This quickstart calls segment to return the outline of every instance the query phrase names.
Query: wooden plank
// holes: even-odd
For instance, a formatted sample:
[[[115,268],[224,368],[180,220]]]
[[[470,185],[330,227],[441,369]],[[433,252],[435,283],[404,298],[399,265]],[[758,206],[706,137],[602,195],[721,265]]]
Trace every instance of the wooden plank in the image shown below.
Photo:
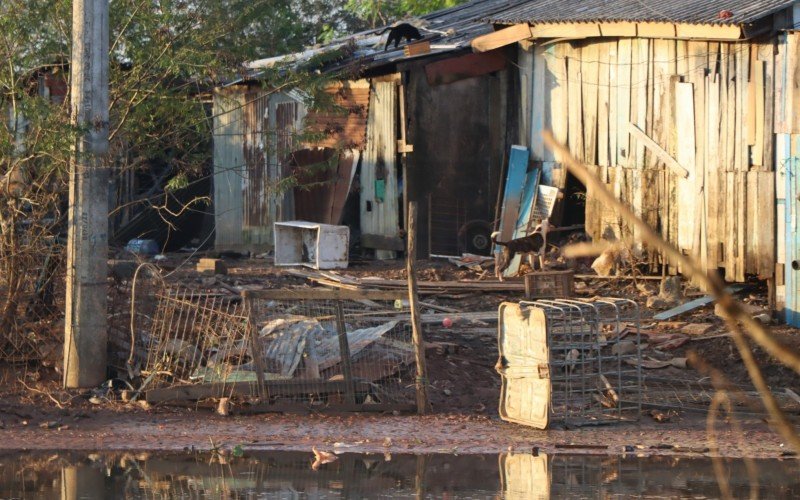
[[[704,139],[706,143],[705,180],[704,201],[706,216],[707,246],[706,269],[713,270],[717,268],[721,259],[719,253],[719,245],[724,232],[724,222],[721,218],[720,204],[723,199],[720,195],[719,126],[719,113],[720,83],[718,75],[712,74],[706,77],[706,134]]]
[[[647,38],[674,38],[676,35],[676,27],[673,23],[653,22],[641,22],[637,24],[637,36]]]
[[[736,263],[735,267],[736,271],[736,277],[735,281],[740,282],[745,281],[745,265],[747,252],[746,239],[746,233],[747,227],[746,218],[749,210],[746,185],[747,181],[746,172],[737,172],[736,177],[735,196],[737,201],[736,222]]]
[[[789,124],[791,134],[800,134],[800,33],[794,33],[787,34],[787,41],[789,45],[789,49],[787,65],[787,80],[786,84],[787,88],[791,89],[791,95],[786,95],[787,123]]]
[[[767,171],[774,171],[774,137],[773,126],[775,99],[775,67],[774,62],[775,42],[772,40],[759,44],[759,59],[764,62],[764,73],[763,86],[764,90],[763,107],[763,119],[761,143],[762,147],[762,158],[761,162],[762,170]]]
[[[549,109],[549,121],[555,139],[563,144],[567,144],[568,140],[568,80],[567,76],[566,43],[558,43],[547,47],[544,54],[546,67],[545,76],[545,84],[546,92],[544,102],[545,109]],[[563,159],[553,154],[549,149],[545,148],[547,152],[545,156],[547,161],[561,162]]]
[[[597,147],[598,91],[599,69],[598,58],[599,50],[598,43],[590,43],[582,47],[581,54],[582,97],[584,148],[583,161],[590,165],[597,165]]]
[[[582,88],[581,61],[581,49],[567,45],[568,96],[568,143],[569,149],[572,155],[582,160],[585,153],[583,143],[583,135]]]
[[[618,42],[617,63],[616,67],[617,71],[617,123],[616,127],[617,131],[617,165],[624,166],[630,166],[630,161],[629,136],[625,132],[627,125],[631,120],[630,109],[631,95],[632,91],[631,84],[631,63],[632,39],[620,39]],[[615,189],[615,195],[619,197],[619,185]]]
[[[632,75],[631,110],[631,122],[635,123],[641,130],[646,130],[647,124],[648,102],[647,97],[650,54],[649,47],[650,41],[646,39],[636,39],[633,46],[632,57],[633,66]],[[646,182],[644,170],[645,166],[645,146],[640,141],[631,143],[631,148],[634,152],[634,169],[631,173],[631,203],[634,213],[640,218],[645,218],[645,186]],[[642,250],[642,244],[640,231],[637,226],[633,226],[634,251],[638,252]]]
[[[774,276],[776,260],[776,234],[774,229],[776,226],[776,202],[775,177],[772,172],[758,171],[757,175],[758,179],[757,200],[751,201],[750,206],[755,205],[757,211],[755,218],[757,222],[755,248],[756,256],[756,271],[760,279],[767,279]],[[780,219],[777,223],[781,224]]]
[[[309,300],[388,300],[394,301],[398,299],[407,300],[407,293],[403,290],[385,290],[363,289],[350,290],[344,289],[316,288],[309,288],[305,289],[281,289],[259,290],[247,290],[240,292],[245,299],[277,300],[282,301]]]
[[[687,46],[690,69],[689,80],[693,85],[694,94],[695,144],[695,172],[694,183],[695,209],[694,214],[695,222],[692,247],[695,255],[699,257],[701,266],[705,269],[708,254],[707,239],[707,215],[704,186],[705,177],[706,117],[705,119],[706,103],[705,91],[706,87],[706,70],[708,66],[709,47],[707,41],[688,41]]]
[[[737,168],[736,162],[737,140],[736,132],[738,128],[737,119],[736,78],[736,51],[741,50],[734,46],[729,45],[727,51],[727,57],[721,60],[724,65],[727,62],[723,84],[726,96],[725,102],[726,106],[725,135],[726,143],[726,171],[735,171]]]
[[[736,215],[737,206],[735,194],[736,192],[736,172],[725,172],[726,194],[725,198],[726,210],[726,217],[725,221],[726,229],[726,235],[724,244],[725,258],[725,281],[736,281]]]
[[[736,171],[744,172],[749,169],[749,146],[747,142],[748,135],[747,110],[747,95],[749,71],[749,61],[750,55],[749,46],[745,45],[736,51],[735,60],[735,75],[736,79],[735,84],[736,105],[735,122],[735,142],[736,146],[734,159]]]
[[[632,123],[628,123],[628,132],[637,140],[643,142],[646,147],[651,151],[670,168],[670,170],[678,176],[685,179],[689,177],[689,171],[676,160],[665,150],[649,137],[638,127]]]
[[[694,243],[694,233],[696,226],[695,216],[697,208],[697,202],[695,189],[696,181],[695,158],[695,136],[694,89],[692,83],[676,83],[674,96],[675,116],[675,126],[677,137],[677,161],[686,168],[690,175],[678,181],[678,215],[680,219],[678,231],[678,245],[683,250],[692,251]]]
[[[536,38],[578,38],[597,37],[601,36],[599,25],[595,23],[555,23],[551,24],[538,24],[530,27],[531,37]]]
[[[714,297],[710,295],[707,295],[685,303],[681,305],[658,314],[654,315],[653,320],[662,321],[668,320],[685,313],[699,308],[714,302]],[[730,294],[735,294],[745,289],[746,285],[733,285],[726,288],[725,291]]]
[[[757,274],[757,254],[756,249],[758,245],[757,241],[759,229],[759,222],[757,218],[758,212],[758,193],[758,172],[754,170],[744,173],[745,181],[746,199],[750,200],[749,209],[744,210],[745,215],[744,245],[746,249],[745,256],[745,272],[748,274]]]
[[[750,109],[750,114],[754,116],[753,129],[751,133],[753,136],[752,163],[763,168],[764,160],[764,129],[766,124],[765,117],[765,75],[766,63],[762,61],[755,61],[753,70],[754,76],[754,82],[752,82],[754,89],[754,109]]]
[[[534,47],[532,74],[532,85],[531,102],[530,104],[532,112],[530,119],[530,135],[529,139],[531,159],[535,161],[543,161],[547,160],[546,151],[543,140],[542,133],[545,128],[550,129],[549,125],[546,121],[545,107],[548,99],[547,90],[545,83],[546,63],[544,49],[540,44]],[[548,159],[552,159],[552,154],[550,154]]]
[[[675,25],[677,37],[683,39],[723,40],[734,40],[741,39],[743,35],[741,27],[738,25],[725,26],[727,25],[716,25],[704,24],[700,25],[694,24],[679,24]]]
[[[606,37],[633,37],[637,36],[637,27],[635,22],[604,22],[599,25],[601,36]]]
[[[405,250],[405,243],[401,237],[394,237],[372,234],[362,234],[360,238],[361,246],[367,248],[386,250],[391,250],[401,252]]]
[[[603,177],[604,182],[608,182],[607,169],[610,165],[609,117],[610,113],[610,95],[609,54],[615,42],[597,42],[598,50],[597,56],[598,64],[598,86],[597,109],[597,164],[603,167],[606,173]]]
[[[608,114],[609,128],[609,165],[613,167],[618,167],[618,148],[617,144],[618,140],[618,111],[617,107],[619,76],[618,75],[619,69],[617,65],[618,41],[609,41],[608,58],[607,62],[609,69],[609,110]]]
[[[774,98],[773,121],[774,133],[779,134],[788,134],[790,129],[785,116],[786,111],[787,81],[786,66],[788,62],[788,44],[786,43],[787,33],[779,34],[774,57]]]
[[[526,23],[521,23],[484,35],[474,38],[471,43],[472,48],[474,52],[486,52],[518,42],[532,37],[532,28]]]

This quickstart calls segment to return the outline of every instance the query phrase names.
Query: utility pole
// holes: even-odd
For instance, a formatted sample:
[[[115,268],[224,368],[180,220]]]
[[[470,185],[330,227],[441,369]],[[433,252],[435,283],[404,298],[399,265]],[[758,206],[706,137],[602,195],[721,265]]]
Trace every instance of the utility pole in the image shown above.
[[[106,159],[109,129],[108,63],[109,37],[109,0],[73,0],[73,23],[71,67],[71,122],[79,131],[70,168],[67,261],[67,284],[64,356],[64,386],[68,388],[81,388],[97,386],[105,380],[107,360],[107,269],[108,247],[108,164]]]

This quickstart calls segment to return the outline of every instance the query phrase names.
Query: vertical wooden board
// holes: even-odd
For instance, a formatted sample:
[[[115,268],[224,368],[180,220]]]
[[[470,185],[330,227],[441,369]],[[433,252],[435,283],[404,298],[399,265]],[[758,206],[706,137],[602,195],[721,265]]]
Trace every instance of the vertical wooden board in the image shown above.
[[[599,76],[598,61],[599,47],[596,41],[582,47],[581,52],[582,101],[583,111],[584,161],[591,165],[597,165],[598,97],[598,80]]]
[[[725,280],[731,282],[736,280],[736,219],[735,215],[737,206],[736,201],[736,172],[725,172],[726,190],[726,195],[725,199],[726,209],[726,218],[725,222],[726,230],[726,236],[724,244],[725,256]]]
[[[748,75],[748,80],[745,111],[745,119],[747,123],[747,144],[754,147],[756,139],[756,117],[755,113],[756,107],[756,77],[757,45],[751,44],[749,48]]]
[[[563,42],[548,46],[544,54],[546,67],[545,76],[545,84],[550,96],[545,96],[545,107],[549,106],[549,120],[554,138],[562,144],[568,144],[568,93],[567,62],[565,56],[567,43]],[[562,162],[562,158],[553,156],[553,161]],[[552,156],[551,152],[545,154]]]
[[[785,270],[786,322],[793,326],[800,326],[800,282],[799,278],[800,272],[796,268],[796,263],[799,259],[800,241],[798,241],[798,215],[800,188],[800,172],[798,168],[798,162],[794,159],[800,157],[800,135],[791,134],[787,136],[788,150],[784,160],[785,178],[785,194],[786,198],[785,215]]]
[[[737,167],[736,159],[737,155],[737,146],[739,138],[740,130],[737,119],[738,115],[737,110],[739,107],[737,101],[736,78],[736,59],[737,49],[735,45],[729,45],[727,77],[727,100],[726,135],[728,139],[726,147],[726,167],[728,171],[735,171]]]
[[[598,108],[597,117],[598,122],[597,135],[597,164],[606,168],[610,166],[610,142],[609,137],[610,91],[609,54],[614,42],[598,42],[598,95],[597,104]],[[606,175],[604,181],[608,180]]]
[[[618,165],[618,148],[617,143],[619,134],[623,132],[618,131],[618,111],[617,107],[618,97],[619,69],[617,65],[617,61],[618,41],[609,42],[608,60],[607,61],[609,68],[609,110],[608,114],[609,128],[609,165],[615,167]],[[625,136],[629,135],[625,132]]]
[[[775,43],[773,39],[762,43],[758,45],[759,55],[759,60],[763,62],[764,67],[763,90],[762,102],[763,108],[763,122],[761,126],[762,133],[760,139],[762,147],[761,162],[762,171],[770,171],[774,170],[774,150],[773,152],[774,141],[773,122],[774,114],[773,110],[775,102],[774,91],[774,59]]]
[[[705,74],[708,66],[708,58],[709,50],[707,42],[689,41],[687,47],[690,68],[689,81],[693,84],[694,94],[695,148],[695,180],[694,189],[696,198],[695,223],[692,246],[701,258],[701,264],[705,266],[708,252],[707,247],[706,207],[703,201],[705,197],[704,192],[705,169],[706,121],[705,115],[706,107],[706,100],[705,96],[706,82]]]
[[[749,45],[743,45],[736,50],[735,63],[735,74],[736,78],[735,83],[736,107],[735,120],[735,147],[734,157],[735,169],[738,171],[747,171],[749,168],[749,146],[747,143],[748,134],[747,113],[747,94],[749,71]]]
[[[567,45],[568,99],[568,144],[571,154],[582,161],[584,156],[583,135],[583,129],[582,122],[583,118],[582,101],[581,50],[568,44]]]
[[[674,73],[674,58],[670,54],[670,48],[674,54],[674,41],[670,40],[657,39],[652,41],[653,63],[653,113],[651,138],[663,148],[669,152],[669,133],[671,120],[670,105],[670,78]],[[669,241],[669,177],[674,176],[665,167],[661,160],[654,163],[660,168],[661,172],[657,186],[657,201],[655,206],[658,210],[659,224],[662,236]]]
[[[548,96],[548,90],[545,86],[545,78],[546,66],[544,50],[540,45],[536,45],[533,50],[532,67],[532,84],[531,101],[530,105],[532,114],[530,120],[531,125],[530,130],[531,134],[529,139],[531,159],[535,161],[552,161],[552,154],[546,156],[544,143],[542,133],[544,129],[551,129],[549,117],[546,112],[546,104]]]
[[[518,127],[519,136],[516,143],[528,146],[531,135],[531,131],[532,107],[531,102],[533,90],[532,79],[533,54],[531,49],[518,45],[518,67],[519,87],[520,89],[518,115],[519,116]]]
[[[729,44],[722,42],[719,47],[719,63],[718,72],[720,84],[719,103],[719,118],[720,122],[719,129],[719,160],[722,171],[727,171],[732,167],[728,162],[728,158],[727,154],[729,142],[733,139],[729,137],[727,131],[728,107],[728,72]],[[724,179],[722,183],[724,186]]]
[[[720,197],[719,182],[720,163],[718,159],[719,155],[719,94],[720,84],[718,75],[708,75],[706,79],[706,117],[707,121],[705,138],[706,148],[704,195],[703,200],[705,207],[705,215],[707,238],[706,265],[707,269],[716,269],[720,260],[719,252],[720,234],[720,201],[724,198]]]
[[[683,77],[688,77],[689,69],[689,60],[687,44],[688,42],[685,40],[676,40],[676,70],[677,74]]]
[[[792,134],[796,134],[800,133],[800,51],[800,32],[787,33],[787,41],[789,45],[789,60],[787,64],[787,82],[788,86],[791,90],[791,100],[787,100],[787,121],[790,125]]]
[[[618,40],[617,65],[616,64],[617,73],[617,125],[616,129],[617,137],[617,162],[618,166],[631,166],[631,156],[629,146],[631,140],[627,131],[630,118],[630,109],[632,88],[631,87],[631,60],[632,40],[627,38]],[[623,179],[619,179],[621,184]]]
[[[675,176],[668,176],[667,181],[667,185],[669,200],[668,204],[669,208],[668,220],[669,236],[669,242],[678,247],[680,218],[679,209],[679,187],[682,180]],[[669,139],[670,154],[675,158],[678,150],[677,142],[676,111],[677,107],[675,103],[676,87],[680,82],[681,77],[677,75],[672,75],[670,79],[669,87],[667,91],[669,98],[670,107],[668,109],[670,116],[670,126],[667,132]],[[671,266],[669,271],[674,272],[675,268]]]
[[[787,89],[787,73],[786,71],[788,59],[786,38],[787,34],[783,33],[777,36],[774,58],[774,97],[773,120],[774,133],[778,134],[785,133],[789,133],[789,128],[786,122],[785,116]]]
[[[362,234],[373,234],[396,238],[399,228],[398,186],[396,164],[397,153],[396,149],[397,141],[396,120],[397,102],[397,86],[395,82],[373,82],[371,86],[367,125],[367,141],[361,164],[360,222]],[[396,252],[391,250],[375,250],[376,259],[392,259],[396,257]],[[384,193],[380,196],[380,180]]]
[[[757,240],[756,251],[758,255],[757,262],[757,273],[762,280],[774,276],[776,260],[775,236],[776,216],[775,178],[772,172],[758,171],[758,198],[756,205],[758,212],[756,217],[757,225]]]
[[[744,176],[746,199],[750,201],[749,209],[744,211],[745,223],[744,238],[743,238],[745,250],[745,273],[750,274],[757,274],[757,254],[759,223],[757,217],[761,211],[757,205],[759,201],[758,194],[758,171],[748,171],[743,174]]]
[[[747,189],[747,172],[736,172],[736,200],[737,204],[736,213],[736,247],[737,251],[736,256],[736,282],[742,282],[745,280],[747,251],[746,239],[747,223],[748,204]]]
[[[753,94],[754,94],[753,101],[754,109],[749,110],[750,115],[755,116],[752,121],[753,129],[750,134],[753,136],[752,159],[752,164],[759,166],[763,171],[764,155],[764,142],[765,114],[765,82],[764,78],[765,72],[765,62],[758,60],[753,63],[752,72],[754,76],[754,80],[750,85],[754,87]]]
[[[678,230],[678,246],[683,250],[694,251],[694,232],[697,228],[696,221],[696,212],[698,208],[696,188],[697,182],[697,174],[695,166],[695,119],[693,83],[676,83],[674,100],[675,110],[675,125],[677,140],[677,149],[676,160],[688,170],[689,176],[685,179],[678,179],[678,215],[680,219]]]
[[[632,53],[632,82],[631,105],[631,122],[635,124],[644,132],[647,128],[647,99],[649,56],[649,40],[645,39],[635,39]],[[634,149],[634,166],[640,169],[645,167],[645,145],[640,141],[631,141],[631,148]]]

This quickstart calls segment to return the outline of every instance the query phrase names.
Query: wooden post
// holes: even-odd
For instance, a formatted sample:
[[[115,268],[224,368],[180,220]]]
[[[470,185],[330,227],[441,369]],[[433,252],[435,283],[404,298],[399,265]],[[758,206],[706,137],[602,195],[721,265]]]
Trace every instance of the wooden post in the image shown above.
[[[67,248],[64,362],[64,386],[68,388],[96,387],[106,380],[107,350],[108,187],[109,171],[106,157],[109,138],[109,92],[108,88],[109,0],[73,0],[73,42],[71,64],[71,123],[83,130],[77,139],[69,175],[68,242]]]
[[[247,331],[251,345],[251,354],[253,358],[253,364],[256,371],[258,401],[262,402],[267,395],[267,401],[269,400],[265,385],[265,379],[264,375],[265,371],[263,354],[261,347],[258,330],[254,316],[254,299],[247,297],[243,297],[244,308],[248,321]]]
[[[414,347],[417,370],[416,383],[417,405],[417,413],[423,416],[426,412],[428,404],[427,393],[427,374],[425,358],[425,352],[419,308],[415,267],[416,255],[416,242],[417,206],[415,201],[411,201],[407,207],[408,215],[407,244],[406,265],[412,323],[412,339]]]
[[[345,383],[346,399],[347,403],[355,404],[355,389],[352,375],[351,358],[344,317],[344,313],[341,300],[335,301],[336,323],[339,343],[340,355],[342,362],[342,370]]]

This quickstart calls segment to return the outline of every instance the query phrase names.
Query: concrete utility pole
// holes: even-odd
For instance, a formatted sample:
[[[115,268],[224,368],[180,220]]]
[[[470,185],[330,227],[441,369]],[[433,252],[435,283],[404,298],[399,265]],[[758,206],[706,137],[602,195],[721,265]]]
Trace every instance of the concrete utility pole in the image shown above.
[[[109,0],[73,0],[73,45],[71,61],[71,101],[72,123],[82,130],[76,144],[70,172],[68,245],[67,250],[67,283],[64,362],[64,385],[68,388],[80,388],[97,386],[105,380],[107,360],[107,274],[108,240],[108,183],[109,175],[106,157],[108,142],[109,98],[108,94]]]

